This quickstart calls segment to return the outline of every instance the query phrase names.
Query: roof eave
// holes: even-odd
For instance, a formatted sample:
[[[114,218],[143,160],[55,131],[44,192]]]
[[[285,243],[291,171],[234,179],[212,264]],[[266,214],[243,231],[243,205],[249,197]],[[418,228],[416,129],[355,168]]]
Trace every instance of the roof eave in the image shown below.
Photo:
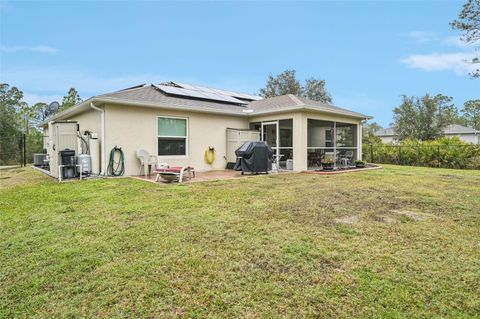
[[[307,105],[295,105],[297,106],[292,106],[280,108],[266,110],[260,111],[255,111],[249,114],[251,116],[256,116],[274,114],[285,113],[295,111],[310,111],[322,113],[332,114],[364,120],[368,120],[374,117],[361,114],[353,114],[346,112],[339,112],[335,110],[323,110]]]
[[[95,97],[93,97],[81,102],[70,108],[59,113],[55,114],[51,117],[40,123],[39,127],[45,127],[49,124],[48,123],[56,120],[60,120],[71,115],[73,115],[82,112],[86,110],[90,107],[90,103],[95,101]]]

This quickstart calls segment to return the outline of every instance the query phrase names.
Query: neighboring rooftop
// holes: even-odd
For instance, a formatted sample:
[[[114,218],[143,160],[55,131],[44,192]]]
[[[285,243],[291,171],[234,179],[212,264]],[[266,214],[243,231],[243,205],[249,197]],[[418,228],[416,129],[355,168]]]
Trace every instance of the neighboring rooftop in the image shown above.
[[[471,134],[480,133],[480,131],[476,130],[472,128],[456,124],[454,124],[447,126],[444,130],[444,134],[448,135],[451,134]]]
[[[480,131],[471,128],[456,124],[451,124],[453,125],[449,125],[442,131],[446,135],[467,134],[480,134]],[[395,129],[391,127],[392,128],[381,129],[374,132],[374,135],[381,137],[387,137],[396,136]]]
[[[381,129],[374,132],[374,135],[382,137],[393,136],[395,136],[396,135],[395,130],[394,128],[384,128],[386,129]]]

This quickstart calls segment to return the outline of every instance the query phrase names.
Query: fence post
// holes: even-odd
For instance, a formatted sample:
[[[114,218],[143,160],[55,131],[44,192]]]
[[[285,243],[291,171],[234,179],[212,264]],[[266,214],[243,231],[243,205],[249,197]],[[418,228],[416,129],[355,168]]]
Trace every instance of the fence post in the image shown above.
[[[18,135],[17,139],[18,145],[18,152],[19,152],[18,154],[20,158],[20,166],[22,166],[23,162],[23,145],[22,147],[23,140],[20,135],[19,137]]]
[[[439,169],[441,167],[440,158],[440,145],[437,145],[437,157],[438,165]]]
[[[400,145],[399,148],[399,161],[400,165],[403,165],[402,151],[402,147]]]
[[[23,166],[26,167],[26,161],[27,163],[26,156],[26,134],[23,134],[22,138],[23,138]]]
[[[370,157],[371,155],[370,162],[373,163],[374,161],[373,159],[374,155],[373,148],[373,144],[370,144]]]

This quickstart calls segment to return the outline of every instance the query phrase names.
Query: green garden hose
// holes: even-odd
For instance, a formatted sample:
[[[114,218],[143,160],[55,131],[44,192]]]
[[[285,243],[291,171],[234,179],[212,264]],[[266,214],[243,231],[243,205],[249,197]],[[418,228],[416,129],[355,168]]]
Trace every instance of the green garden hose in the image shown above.
[[[124,158],[124,154],[121,148],[116,146],[110,151],[109,165],[108,163],[107,171],[107,175],[112,176],[121,176],[124,174],[125,170]],[[118,161],[114,160],[116,155],[117,155]]]

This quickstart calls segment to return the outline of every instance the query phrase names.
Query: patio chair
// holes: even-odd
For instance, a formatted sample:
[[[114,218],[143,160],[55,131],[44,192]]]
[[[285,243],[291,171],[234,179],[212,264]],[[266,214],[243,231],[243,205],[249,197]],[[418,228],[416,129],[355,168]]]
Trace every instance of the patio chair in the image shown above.
[[[177,181],[181,183],[184,182],[185,178],[190,179],[195,177],[195,173],[194,168],[189,166],[183,167],[164,167],[155,169],[156,177],[155,182],[159,182],[160,178],[163,178],[165,181],[170,182]]]
[[[352,165],[352,163],[354,152],[352,151],[346,151],[344,155],[340,158],[340,161],[341,165],[345,167],[349,165]]]
[[[153,155],[150,155],[146,150],[142,149],[138,149],[136,153],[136,155],[140,162],[140,170],[139,175],[141,175],[142,171],[142,167],[144,172],[145,177],[147,177],[147,175],[150,175],[152,165],[156,165],[157,160],[157,156]]]

